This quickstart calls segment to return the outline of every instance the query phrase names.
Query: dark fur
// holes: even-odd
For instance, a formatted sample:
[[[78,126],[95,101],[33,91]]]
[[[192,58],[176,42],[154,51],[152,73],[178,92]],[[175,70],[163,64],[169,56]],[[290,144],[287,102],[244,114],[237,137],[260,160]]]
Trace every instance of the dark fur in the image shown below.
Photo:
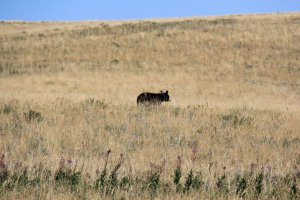
[[[161,91],[160,93],[153,93],[145,92],[138,95],[137,100],[137,104],[145,103],[156,104],[160,104],[162,102],[166,102],[170,101],[170,98],[167,90],[165,93]]]

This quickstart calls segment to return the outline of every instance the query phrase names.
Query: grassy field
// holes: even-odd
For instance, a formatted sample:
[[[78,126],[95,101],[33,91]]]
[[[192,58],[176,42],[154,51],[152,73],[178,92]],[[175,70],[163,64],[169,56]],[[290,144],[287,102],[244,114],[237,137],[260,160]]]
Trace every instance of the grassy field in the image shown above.
[[[156,198],[189,199],[224,199],[254,198],[297,199],[300,194],[300,13],[281,14],[225,16],[173,19],[162,19],[127,21],[40,22],[0,21],[0,198],[9,199],[101,199],[105,198],[128,199]],[[158,107],[136,107],[136,96],[144,91],[158,92],[169,90],[171,101]]]

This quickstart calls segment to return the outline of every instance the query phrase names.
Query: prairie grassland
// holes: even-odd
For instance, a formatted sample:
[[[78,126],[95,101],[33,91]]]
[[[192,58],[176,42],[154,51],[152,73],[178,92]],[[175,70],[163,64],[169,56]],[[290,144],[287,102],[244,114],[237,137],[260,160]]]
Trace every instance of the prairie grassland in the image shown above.
[[[0,166],[0,192],[3,198],[40,198],[53,199],[98,198],[110,197],[130,199],[147,197],[166,198],[268,198],[298,198],[300,188],[300,60],[300,13],[255,15],[133,21],[39,22],[0,21],[0,153],[5,156],[0,162],[5,168]],[[157,92],[168,89],[172,100],[159,107],[136,107],[136,96],[143,91]],[[91,189],[106,165],[110,171],[118,171],[119,183],[117,192],[106,189],[105,195],[98,189]],[[76,188],[57,188],[57,171],[65,169],[80,170],[80,180]],[[27,181],[39,176],[37,171],[49,172],[49,177],[34,187],[15,188],[14,183],[18,185],[25,170]],[[188,175],[191,170],[200,176],[201,188],[186,192]],[[180,165],[182,176],[180,183],[174,185],[174,171]],[[124,177],[136,177],[128,188],[122,188]],[[249,172],[255,172],[255,177],[242,181],[238,177]],[[65,164],[60,162],[62,158],[70,160]],[[139,185],[138,178],[147,179]],[[260,172],[264,178],[260,186]],[[287,177],[294,177],[292,184]],[[36,170],[40,165],[44,170]],[[112,152],[107,155],[108,148]]]

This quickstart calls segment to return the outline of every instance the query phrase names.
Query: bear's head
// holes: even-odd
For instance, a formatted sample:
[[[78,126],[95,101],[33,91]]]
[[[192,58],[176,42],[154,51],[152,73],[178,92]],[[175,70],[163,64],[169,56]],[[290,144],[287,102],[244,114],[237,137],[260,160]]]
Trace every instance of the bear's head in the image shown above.
[[[169,98],[168,89],[165,93],[162,91],[161,90],[162,97],[162,101],[166,101],[166,102],[170,101],[170,96]]]

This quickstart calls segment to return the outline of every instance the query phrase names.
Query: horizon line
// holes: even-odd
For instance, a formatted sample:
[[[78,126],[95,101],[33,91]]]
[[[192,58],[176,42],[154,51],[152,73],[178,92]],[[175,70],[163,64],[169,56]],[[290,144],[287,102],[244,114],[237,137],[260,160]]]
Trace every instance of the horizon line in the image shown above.
[[[254,13],[256,12],[242,13],[235,13],[229,14],[231,13],[222,14],[218,14],[198,15],[187,16],[161,17],[156,17],[150,18],[152,17],[146,18],[138,18],[118,19],[88,19],[68,20],[38,20],[18,19],[0,19],[0,22],[49,22],[75,22],[94,21],[106,21],[110,22],[119,21],[139,21],[156,20],[160,20],[158,19],[164,20],[181,19],[196,18],[215,17],[237,16],[245,16],[250,15],[248,16],[257,15],[265,15],[284,14],[295,14],[300,13],[300,11],[278,11],[276,12],[260,12]]]

